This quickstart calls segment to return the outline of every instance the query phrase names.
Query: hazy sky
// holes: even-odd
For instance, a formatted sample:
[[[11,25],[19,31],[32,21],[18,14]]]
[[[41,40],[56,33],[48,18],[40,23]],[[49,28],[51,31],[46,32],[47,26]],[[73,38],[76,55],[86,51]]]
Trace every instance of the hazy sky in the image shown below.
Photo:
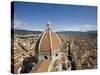
[[[83,6],[69,5],[65,4],[67,5],[57,4],[50,4],[36,3],[20,2],[14,2],[14,27],[19,29],[36,30],[44,30],[46,27],[46,25],[48,21],[48,17],[50,17],[51,21],[51,26],[54,31],[84,31],[97,30],[97,8],[94,6]]]

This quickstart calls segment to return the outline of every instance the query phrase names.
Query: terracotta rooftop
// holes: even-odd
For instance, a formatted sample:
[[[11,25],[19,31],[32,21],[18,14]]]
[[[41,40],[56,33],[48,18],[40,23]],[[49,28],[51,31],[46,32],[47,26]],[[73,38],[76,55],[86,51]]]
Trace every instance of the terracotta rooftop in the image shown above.
[[[42,59],[36,66],[36,67],[32,69],[32,72],[48,72],[48,71],[50,64],[50,60],[46,59]]]

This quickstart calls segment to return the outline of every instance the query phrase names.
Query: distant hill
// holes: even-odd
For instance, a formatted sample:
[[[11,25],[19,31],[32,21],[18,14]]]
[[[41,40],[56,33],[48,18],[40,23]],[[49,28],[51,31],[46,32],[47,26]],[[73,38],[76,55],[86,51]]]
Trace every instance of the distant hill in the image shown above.
[[[41,31],[37,31],[25,30],[15,30],[17,29],[11,31],[15,33],[14,34],[22,35],[33,34],[41,34],[43,32]]]
[[[98,31],[88,31],[84,32],[80,31],[59,31],[56,33],[88,33],[86,32],[96,33]]]
[[[83,36],[81,35],[86,36],[97,36],[97,31],[89,31],[85,32],[77,31],[60,31],[56,33],[61,34],[65,34],[72,35],[76,35]]]
[[[97,31],[89,31],[85,32],[77,31],[60,31],[55,33],[59,34],[63,34],[74,35],[86,35],[89,36],[87,35],[97,36]],[[41,34],[43,32],[41,31],[37,31],[25,30],[20,30],[16,29],[11,31],[15,33],[14,34],[22,35],[33,34]]]

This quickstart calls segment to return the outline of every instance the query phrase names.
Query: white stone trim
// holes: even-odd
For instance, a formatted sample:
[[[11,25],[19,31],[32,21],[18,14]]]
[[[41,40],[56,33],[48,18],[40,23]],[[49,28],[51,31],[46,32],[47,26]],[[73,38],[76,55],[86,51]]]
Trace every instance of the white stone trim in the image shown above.
[[[51,57],[52,55],[52,42],[51,31],[49,29],[49,36],[50,40],[49,38],[50,42],[50,54],[51,54],[50,58],[53,58]]]

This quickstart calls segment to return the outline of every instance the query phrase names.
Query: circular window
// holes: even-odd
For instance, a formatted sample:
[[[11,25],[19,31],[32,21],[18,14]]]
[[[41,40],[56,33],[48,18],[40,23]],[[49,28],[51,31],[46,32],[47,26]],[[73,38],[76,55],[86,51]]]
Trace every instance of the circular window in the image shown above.
[[[44,59],[48,59],[48,57],[46,56],[44,56]]]
[[[58,56],[58,54],[55,55]]]

